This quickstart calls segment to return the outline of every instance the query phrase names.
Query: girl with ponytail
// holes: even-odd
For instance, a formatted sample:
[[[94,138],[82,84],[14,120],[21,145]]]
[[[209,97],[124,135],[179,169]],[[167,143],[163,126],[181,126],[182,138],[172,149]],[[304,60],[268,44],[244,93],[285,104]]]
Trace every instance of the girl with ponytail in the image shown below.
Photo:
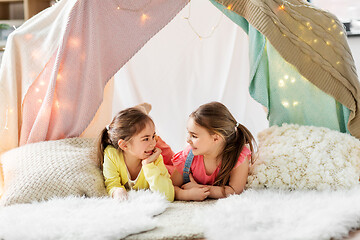
[[[174,155],[172,159],[173,167],[171,171],[171,178],[175,187],[175,198],[179,200],[203,200],[207,198],[223,198],[233,194],[240,194],[244,189],[247,180],[249,167],[254,161],[252,153],[256,144],[254,138],[248,129],[244,126],[237,122],[226,106],[218,102],[211,102],[201,106],[190,115],[187,125],[188,136],[187,141],[189,145],[186,149]]]
[[[151,105],[142,104],[137,106],[120,111],[113,119],[111,123],[103,129],[99,137],[98,152],[104,177],[106,189],[111,197],[119,200],[123,200],[127,199],[127,191],[143,189],[159,192],[165,196],[168,201],[174,201],[174,188],[167,169],[164,164],[161,147],[161,144],[167,146],[161,139],[156,136],[154,122],[147,113],[150,109]],[[164,149],[169,151],[169,147]]]

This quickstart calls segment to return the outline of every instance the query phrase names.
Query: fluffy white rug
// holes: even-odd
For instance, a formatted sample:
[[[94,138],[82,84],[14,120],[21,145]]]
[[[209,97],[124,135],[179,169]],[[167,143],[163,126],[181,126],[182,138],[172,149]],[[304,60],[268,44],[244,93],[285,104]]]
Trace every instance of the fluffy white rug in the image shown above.
[[[81,239],[120,239],[132,234],[152,229],[156,227],[156,221],[153,216],[164,212],[169,203],[160,195],[146,191],[130,192],[128,201],[119,202],[110,198],[88,198],[70,197],[62,199],[58,198],[43,202],[35,202],[31,204],[20,204],[2,208],[0,210],[0,239]]]
[[[202,224],[206,239],[225,239],[229,240],[233,239],[252,240],[316,240],[341,239],[348,234],[351,229],[360,227],[360,186],[350,190],[344,191],[323,192],[311,191],[296,191],[290,192],[270,190],[247,190],[242,194],[217,201],[214,205],[203,209],[199,209],[193,224]]]
[[[349,230],[360,227],[360,186],[346,191],[334,191],[330,192],[308,191],[254,190],[247,190],[243,194],[216,201],[194,202],[182,202],[168,203],[159,195],[148,192],[131,192],[129,201],[120,203],[108,198],[79,198],[53,199],[46,202],[14,205],[0,209],[0,239],[10,240],[16,239],[121,239],[125,237],[130,240],[141,239],[192,239],[196,238],[217,239],[270,240],[316,240],[341,239],[349,234]]]
[[[203,229],[199,227],[199,223],[192,224],[191,220],[195,217],[194,213],[199,209],[202,209],[207,206],[213,205],[217,200],[208,200],[201,202],[194,202],[176,201],[169,206],[164,213],[154,218],[157,220],[157,227],[150,231],[144,232],[126,237],[126,240],[142,240],[177,239],[185,240],[187,239],[191,240],[196,239],[203,239],[204,237]]]

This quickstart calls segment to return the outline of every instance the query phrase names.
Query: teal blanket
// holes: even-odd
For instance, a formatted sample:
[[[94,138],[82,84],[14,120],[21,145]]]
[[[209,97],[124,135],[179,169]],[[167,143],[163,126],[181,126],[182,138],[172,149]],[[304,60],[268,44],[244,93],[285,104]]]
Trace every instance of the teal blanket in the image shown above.
[[[235,23],[243,29],[249,36],[250,83],[249,90],[251,96],[269,110],[267,114],[270,126],[275,125],[281,126],[284,123],[292,123],[302,125],[309,125],[322,127],[326,127],[330,129],[348,133],[347,124],[349,118],[350,110],[322,91],[302,76],[294,66],[285,61],[277,51],[265,37],[253,27],[241,16],[227,9],[223,6],[213,0],[209,0],[213,4]]]

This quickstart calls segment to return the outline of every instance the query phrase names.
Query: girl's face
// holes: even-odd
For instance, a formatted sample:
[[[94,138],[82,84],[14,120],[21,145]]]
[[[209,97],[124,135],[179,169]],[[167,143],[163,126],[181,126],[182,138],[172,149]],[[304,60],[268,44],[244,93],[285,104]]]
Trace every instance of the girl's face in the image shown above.
[[[192,149],[194,155],[205,155],[212,154],[218,149],[218,145],[219,141],[217,141],[217,140],[219,136],[215,134],[211,135],[210,134],[207,129],[197,124],[192,117],[190,117],[187,123],[187,132],[188,130],[187,142],[191,145]]]
[[[148,158],[153,152],[155,148],[156,143],[155,136],[156,135],[155,131],[155,127],[153,123],[149,122],[143,130],[136,135],[135,134],[127,144],[127,147],[126,152],[130,154],[137,158],[142,160]]]

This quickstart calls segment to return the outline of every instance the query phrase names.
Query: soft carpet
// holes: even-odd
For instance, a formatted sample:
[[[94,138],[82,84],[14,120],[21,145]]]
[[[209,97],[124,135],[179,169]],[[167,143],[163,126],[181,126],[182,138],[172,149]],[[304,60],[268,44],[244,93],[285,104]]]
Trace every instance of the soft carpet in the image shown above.
[[[176,201],[170,204],[170,205],[163,214],[155,217],[157,221],[157,227],[153,230],[133,235],[127,237],[126,240],[143,240],[176,239],[191,239],[204,238],[204,233],[198,222],[193,222],[194,217],[197,210],[202,209],[208,206],[212,206],[217,200],[207,200],[202,202],[194,202]]]
[[[241,194],[218,200],[207,200],[203,202],[180,202],[168,203],[158,195],[147,192],[130,192],[130,200],[120,203],[108,198],[77,198],[55,199],[40,203],[14,205],[0,209],[0,239],[123,239],[129,240],[140,239],[144,240],[157,239],[188,239],[205,238],[209,240],[214,239],[271,240],[318,240],[341,239],[353,229],[360,227],[360,186],[346,191],[311,191],[247,190]]]
[[[206,239],[225,239],[229,240],[233,239],[252,240],[319,240],[340,239],[348,235],[349,231],[360,226],[360,186],[349,190],[337,191],[298,191],[248,190],[242,194],[219,200],[215,204],[204,209],[199,209],[196,213],[196,218],[193,224],[198,224],[202,226],[205,234]]]
[[[86,239],[121,239],[131,234],[149,230],[156,227],[156,220],[152,217],[161,213],[167,208],[168,204],[164,198],[158,194],[152,193],[148,191],[140,191],[136,192],[130,192],[128,201],[119,202],[110,198],[88,198],[70,197],[62,199],[58,198],[43,202],[35,202],[31,204],[21,204],[0,208],[0,239],[10,240],[15,239]]]

